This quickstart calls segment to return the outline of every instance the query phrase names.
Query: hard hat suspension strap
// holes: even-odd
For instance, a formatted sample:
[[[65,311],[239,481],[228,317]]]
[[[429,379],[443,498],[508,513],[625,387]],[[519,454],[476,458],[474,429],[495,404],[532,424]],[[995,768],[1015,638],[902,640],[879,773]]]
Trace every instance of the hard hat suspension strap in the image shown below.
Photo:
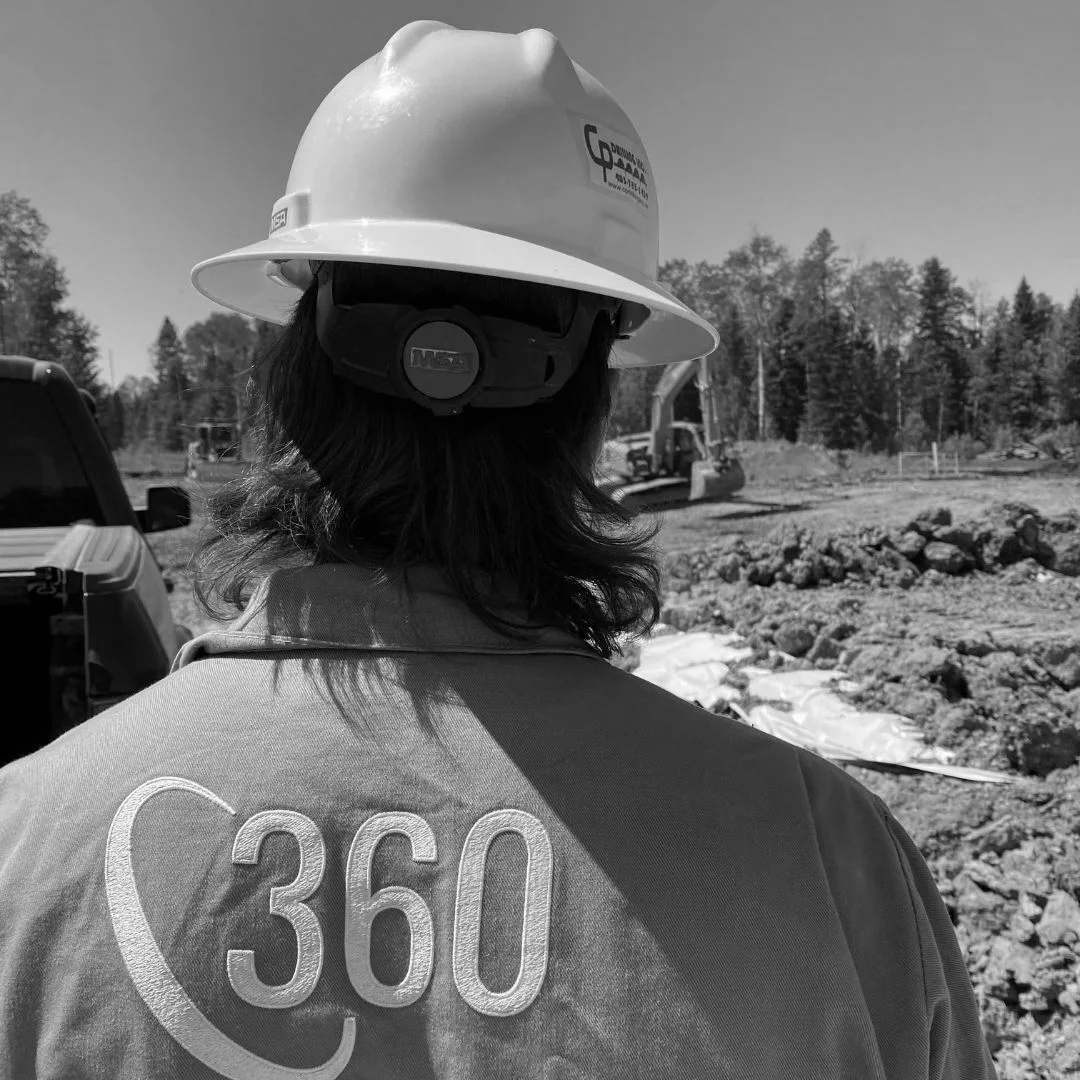
[[[563,386],[580,364],[596,319],[602,312],[617,320],[618,301],[580,293],[570,325],[559,337],[528,324],[491,316],[478,316],[464,307],[422,308],[407,304],[361,302],[347,307],[334,302],[333,274],[321,274],[316,309],[316,333],[324,352],[330,357],[335,373],[369,390],[412,400],[439,416],[459,415],[466,405],[483,408],[514,408],[547,401]]]

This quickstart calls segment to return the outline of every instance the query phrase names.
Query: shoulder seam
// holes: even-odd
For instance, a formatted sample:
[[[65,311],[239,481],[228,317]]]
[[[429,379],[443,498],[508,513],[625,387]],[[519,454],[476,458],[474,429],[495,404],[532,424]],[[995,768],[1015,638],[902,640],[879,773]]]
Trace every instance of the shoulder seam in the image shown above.
[[[926,947],[916,905],[917,890],[908,864],[892,826],[895,819],[885,803],[876,795],[871,792],[871,796],[885,825],[906,882],[919,949],[920,966],[923,989],[924,1021],[928,1031],[930,1024],[929,1006],[927,993]]]

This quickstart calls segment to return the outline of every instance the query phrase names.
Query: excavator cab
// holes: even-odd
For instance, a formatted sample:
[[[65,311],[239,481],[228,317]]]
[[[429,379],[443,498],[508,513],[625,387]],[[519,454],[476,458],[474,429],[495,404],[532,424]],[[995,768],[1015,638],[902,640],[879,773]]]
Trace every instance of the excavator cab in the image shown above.
[[[690,478],[693,463],[706,457],[705,448],[701,434],[689,423],[673,422],[672,427],[672,474],[686,479]]]
[[[657,510],[702,500],[720,500],[728,497],[745,486],[745,477],[739,461],[728,456],[716,422],[707,361],[703,359],[685,361],[669,366],[653,393],[651,430],[613,440],[622,450],[622,468],[614,463],[620,455],[612,449],[601,479],[601,488],[628,508]],[[672,415],[674,398],[696,372],[701,397],[703,424],[674,420]]]

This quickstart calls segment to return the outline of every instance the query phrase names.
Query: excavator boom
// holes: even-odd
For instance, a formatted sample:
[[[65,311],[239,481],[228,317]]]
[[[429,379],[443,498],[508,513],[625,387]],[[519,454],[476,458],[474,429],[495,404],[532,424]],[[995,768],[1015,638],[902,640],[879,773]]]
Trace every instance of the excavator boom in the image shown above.
[[[745,478],[739,461],[726,457],[718,423],[707,357],[673,364],[666,368],[652,395],[650,431],[648,435],[647,474],[639,477],[639,482],[621,483],[609,481],[604,485],[617,500],[640,509],[658,509],[693,501],[722,499],[744,487]],[[703,421],[700,432],[696,425],[673,421],[673,409],[676,396],[696,373]],[[627,459],[633,453],[637,458],[637,472],[644,464],[641,449],[631,450],[644,436],[631,436],[623,441]],[[687,433],[692,437],[692,447],[688,447]],[[683,441],[678,446],[676,435]]]

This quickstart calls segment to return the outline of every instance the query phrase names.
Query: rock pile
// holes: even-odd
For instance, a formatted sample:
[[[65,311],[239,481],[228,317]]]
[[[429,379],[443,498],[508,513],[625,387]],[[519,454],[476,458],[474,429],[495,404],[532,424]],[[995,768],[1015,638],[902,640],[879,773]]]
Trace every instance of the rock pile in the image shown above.
[[[1045,784],[990,791],[930,780],[921,791],[899,777],[867,778],[900,817],[923,852],[951,915],[979,999],[984,1028],[1001,1080],[1057,1080],[1080,1075],[1080,823],[1080,774],[1072,768]]]
[[[840,668],[861,684],[855,705],[906,715],[923,729],[929,742],[956,750],[957,763],[1013,771],[1019,780],[1007,786],[967,784],[937,777],[850,770],[890,806],[921,849],[951,913],[976,991],[1001,1080],[1063,1080],[1080,1075],[1080,579],[1080,513],[1047,517],[1027,505],[1000,504],[977,521],[956,523],[948,508],[921,514],[900,530],[869,529],[829,534],[784,526],[762,541],[720,540],[701,551],[668,558],[663,622],[680,629],[736,630],[754,649],[753,663],[760,666]]]
[[[790,585],[801,590],[853,579],[909,589],[924,574],[956,576],[974,571],[993,572],[1022,563],[1080,577],[1080,516],[1074,512],[1050,520],[1031,507],[1017,503],[999,503],[980,521],[954,524],[952,512],[945,507],[923,512],[902,529],[869,528],[847,533],[821,534],[786,524],[762,540],[748,542],[740,537],[725,537],[709,544],[702,552],[674,554],[664,565],[670,589],[678,591],[699,582],[745,582],[760,586]]]

